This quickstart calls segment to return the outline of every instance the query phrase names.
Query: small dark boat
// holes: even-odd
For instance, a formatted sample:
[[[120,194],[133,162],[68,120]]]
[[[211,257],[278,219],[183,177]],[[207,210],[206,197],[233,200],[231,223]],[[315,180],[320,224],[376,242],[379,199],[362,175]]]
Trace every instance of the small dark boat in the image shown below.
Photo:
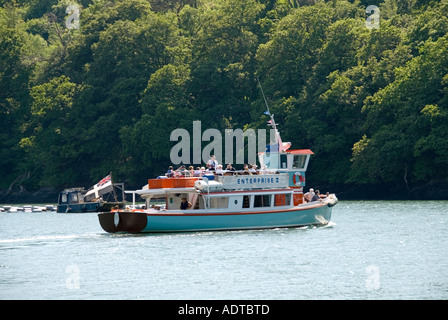
[[[111,174],[102,179],[102,180],[87,191],[83,188],[70,188],[60,192],[58,198],[57,213],[72,213],[95,212],[107,212],[114,208],[117,209],[125,208],[126,201],[124,193],[124,183],[112,183]]]

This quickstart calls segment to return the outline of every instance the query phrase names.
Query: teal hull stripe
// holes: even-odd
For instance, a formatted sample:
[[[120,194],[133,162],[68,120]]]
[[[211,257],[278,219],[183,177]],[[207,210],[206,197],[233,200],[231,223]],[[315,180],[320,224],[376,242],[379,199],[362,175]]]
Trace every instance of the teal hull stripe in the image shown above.
[[[200,215],[165,215],[161,214],[157,215],[147,215],[147,224],[142,232],[170,232],[193,231],[220,230],[253,229],[300,226],[325,224],[329,222],[331,217],[332,208],[326,205],[304,210],[282,211],[282,212],[246,214],[218,214],[212,215],[208,214]]]

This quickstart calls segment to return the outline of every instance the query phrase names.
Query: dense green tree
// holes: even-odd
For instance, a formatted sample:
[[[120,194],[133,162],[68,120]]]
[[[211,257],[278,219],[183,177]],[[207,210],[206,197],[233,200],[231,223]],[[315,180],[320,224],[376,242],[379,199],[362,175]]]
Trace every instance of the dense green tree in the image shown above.
[[[14,3],[7,3],[0,11],[0,170],[2,177],[0,181],[0,187],[6,187],[20,175],[25,173],[21,165],[23,153],[18,144],[21,138],[20,129],[29,112],[30,97],[29,92],[29,84],[33,77],[33,72],[42,57],[42,53],[45,49],[45,41],[38,35],[28,34],[27,26],[23,18],[25,11]]]
[[[140,104],[144,114],[140,120],[133,126],[124,126],[121,131],[121,137],[123,145],[123,154],[124,164],[122,170],[134,178],[131,182],[144,182],[149,175],[159,174],[164,172],[169,164],[169,148],[170,135],[173,130],[179,128],[188,129],[191,133],[192,122],[198,115],[191,103],[192,98],[187,89],[191,80],[189,67],[185,65],[176,65],[168,64],[158,70],[152,75],[144,92]]]
[[[26,123],[24,127],[24,134],[28,136],[21,139],[20,145],[27,153],[25,160],[27,160],[32,175],[40,178],[39,184],[43,186],[61,185],[67,182],[75,183],[78,176],[76,163],[77,161],[77,151],[74,147],[70,122],[74,120],[71,112],[73,108],[75,94],[77,89],[76,84],[70,82],[69,78],[62,76],[53,79],[49,82],[38,86],[33,87],[30,93],[32,98],[31,113],[32,117],[29,123]],[[63,176],[60,172],[64,172]]]
[[[192,36],[192,50],[191,72],[192,82],[190,90],[195,98],[195,106],[207,122],[210,128],[221,128],[222,120],[231,117],[235,123],[241,126],[247,123],[247,119],[244,115],[250,111],[250,99],[254,83],[253,73],[255,65],[253,60],[257,47],[257,37],[254,31],[256,27],[256,18],[263,6],[253,0],[233,0],[229,1],[216,1],[216,6],[204,8],[198,17],[202,27]]]
[[[364,108],[367,113],[366,125],[368,134],[354,146],[354,164],[356,177],[376,181],[403,181],[408,186],[409,181],[420,182],[447,177],[447,160],[446,156],[448,131],[447,77],[448,71],[448,36],[446,35],[433,42],[428,40],[421,50],[421,54],[410,61],[404,66],[397,68],[395,81],[380,90],[367,100]]]
[[[212,127],[222,131],[227,128],[266,128],[265,104],[258,85],[259,78],[284,140],[291,141],[294,147],[312,149],[315,153],[306,178],[313,183],[387,184],[405,186],[410,190],[419,185],[448,179],[448,99],[447,95],[448,73],[448,0],[421,1],[389,0],[368,1],[260,0],[81,0],[76,2],[81,12],[79,29],[68,29],[66,25],[68,0],[26,1],[0,1],[0,188],[10,193],[12,186],[33,189],[43,186],[89,186],[112,170],[116,179],[138,188],[150,177],[162,173],[170,163],[171,131],[181,127],[191,133],[193,121],[202,120],[202,131]],[[366,23],[368,4],[380,7],[380,29],[367,29]]]

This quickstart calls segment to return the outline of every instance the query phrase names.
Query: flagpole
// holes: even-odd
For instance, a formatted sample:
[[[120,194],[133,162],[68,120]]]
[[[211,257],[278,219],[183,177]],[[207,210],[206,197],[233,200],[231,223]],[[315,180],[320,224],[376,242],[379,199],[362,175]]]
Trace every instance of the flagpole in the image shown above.
[[[279,151],[282,146],[280,146],[281,142],[282,143],[279,132],[278,132],[274,118],[274,115],[271,114],[269,108],[265,95],[258,77],[257,75],[257,80],[260,87],[267,110],[268,113],[271,119],[271,124],[269,124],[273,127],[275,134],[276,139],[279,144]]]
[[[116,203],[117,202],[118,202],[116,193],[114,184],[112,176],[112,172],[110,172],[111,181],[113,192],[114,198]]]
[[[261,90],[262,94],[262,95],[264,99],[265,105],[266,103],[267,110],[270,116],[271,116],[268,104],[263,90],[260,82],[258,77],[257,75],[257,80]]]

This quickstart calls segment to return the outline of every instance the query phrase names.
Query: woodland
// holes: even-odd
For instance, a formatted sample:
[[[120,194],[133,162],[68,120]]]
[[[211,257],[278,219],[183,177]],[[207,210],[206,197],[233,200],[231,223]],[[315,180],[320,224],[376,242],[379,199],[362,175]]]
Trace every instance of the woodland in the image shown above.
[[[50,193],[68,187],[90,187],[112,171],[115,182],[124,182],[127,189],[141,188],[151,178],[164,173],[170,164],[171,133],[176,127],[192,131],[193,121],[201,120],[203,129],[268,129],[265,104],[257,78],[261,85],[284,141],[290,141],[294,149],[310,149],[314,152],[307,173],[307,186],[340,194],[342,199],[448,199],[448,0],[110,0],[0,0],[0,202],[13,201],[8,196],[46,190]],[[379,27],[370,29],[365,21],[373,14],[365,9],[372,5],[379,7]]]

